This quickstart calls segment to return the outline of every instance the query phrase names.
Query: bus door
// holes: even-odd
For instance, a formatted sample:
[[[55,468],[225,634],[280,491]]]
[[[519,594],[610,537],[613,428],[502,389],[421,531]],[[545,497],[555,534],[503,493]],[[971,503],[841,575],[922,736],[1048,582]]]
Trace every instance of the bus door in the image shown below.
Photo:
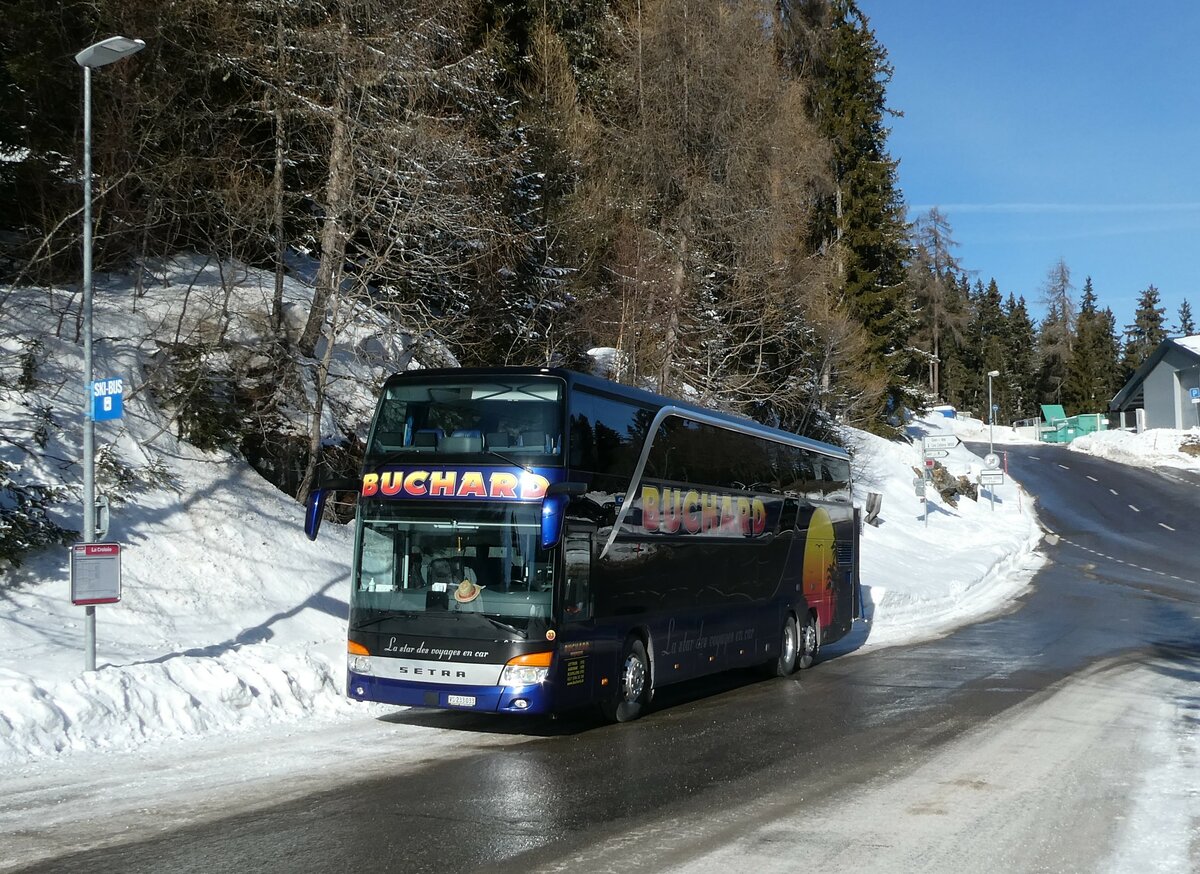
[[[563,708],[587,704],[593,700],[596,690],[597,659],[595,634],[594,595],[592,587],[592,570],[595,545],[595,527],[568,522],[562,540],[563,570],[561,594],[562,618],[558,673],[556,707]]]

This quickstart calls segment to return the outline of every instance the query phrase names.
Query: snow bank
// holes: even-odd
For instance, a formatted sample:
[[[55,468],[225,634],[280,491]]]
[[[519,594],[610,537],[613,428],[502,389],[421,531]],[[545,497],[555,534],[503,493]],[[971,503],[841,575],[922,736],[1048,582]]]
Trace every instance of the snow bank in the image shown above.
[[[206,338],[221,325],[249,344],[263,340],[273,283],[271,276],[192,258],[158,265],[141,294],[117,279],[98,280],[95,307],[97,378],[119,375],[126,379],[125,418],[97,425],[97,444],[128,470],[108,538],[123,545],[122,603],[97,607],[97,672],[83,673],[83,609],[70,605],[66,550],[48,550],[0,576],[0,765],[26,767],[87,750],[116,751],[250,730],[268,723],[306,724],[366,718],[388,710],[344,701],[345,628],[352,538],[349,528],[327,523],[317,544],[303,538],[302,508],[227,453],[200,451],[173,438],[173,422],[148,391],[147,374],[163,347],[182,338]],[[917,447],[853,432],[858,505],[874,490],[884,495],[880,522],[863,533],[862,576],[870,621],[857,630],[855,643],[869,648],[933,635],[1001,607],[1026,584],[1038,531],[1029,503],[1011,481],[996,489],[996,505],[964,499],[954,508],[932,499],[927,523],[912,487],[913,467],[921,465]],[[0,443],[0,458],[19,466],[24,481],[63,485],[73,493],[56,511],[59,524],[79,530],[82,355],[73,333],[78,297],[68,289],[6,289],[5,311],[15,319],[0,361],[4,386],[18,385],[12,367],[23,351],[17,336],[41,340],[32,386],[0,392],[0,431],[13,439]],[[335,400],[341,421],[364,421],[375,403],[371,386],[395,370],[414,366],[407,338],[380,336],[362,322],[341,337],[335,360]],[[297,331],[311,291],[290,279],[285,288],[289,324]],[[946,433],[978,426],[934,414],[910,430]],[[980,460],[959,446],[946,460],[951,473],[974,475]],[[307,426],[298,397],[294,412],[298,429]],[[613,350],[594,350],[597,361],[611,361]]]
[[[1153,429],[1139,433],[1118,430],[1098,432],[1077,438],[1070,445],[1071,450],[1122,463],[1138,466],[1158,466],[1185,469],[1200,470],[1200,457],[1183,453],[1179,447],[1186,442],[1200,444],[1200,428],[1193,428],[1187,431],[1163,429]]]

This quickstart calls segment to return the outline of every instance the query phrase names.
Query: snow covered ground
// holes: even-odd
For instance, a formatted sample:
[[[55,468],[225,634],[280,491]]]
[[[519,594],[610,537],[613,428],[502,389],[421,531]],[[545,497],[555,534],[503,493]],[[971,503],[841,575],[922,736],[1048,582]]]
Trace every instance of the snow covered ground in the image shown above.
[[[268,779],[288,766],[277,758],[257,759],[240,740],[252,739],[302,758],[330,743],[346,753],[345,737],[361,738],[372,757],[383,755],[370,739],[386,741],[387,755],[421,760],[435,747],[452,747],[454,731],[378,720],[396,708],[348,703],[342,694],[351,532],[327,522],[317,544],[304,539],[301,508],[229,454],[197,450],[173,438],[170,421],[145,390],[149,362],[169,335],[203,330],[217,312],[239,312],[232,327],[252,332],[264,314],[271,280],[247,271],[230,296],[211,271],[184,265],[138,297],[119,283],[104,288],[96,297],[96,376],[126,378],[125,418],[97,425],[97,446],[109,446],[141,477],[125,487],[125,503],[114,507],[108,539],[123,544],[122,602],[98,607],[98,670],[84,673],[83,608],[70,604],[66,549],[46,550],[0,576],[0,796],[47,799],[80,787],[109,806],[199,786]],[[920,461],[918,446],[852,432],[859,504],[872,491],[883,494],[880,523],[863,531],[862,576],[870,619],[855,632],[858,652],[927,638],[1004,609],[1023,591],[1042,560],[1035,551],[1041,532],[1029,497],[1011,479],[995,490],[995,503],[965,499],[950,508],[933,494],[927,519],[912,483]],[[0,441],[0,459],[19,465],[26,480],[65,485],[78,493],[80,348],[62,322],[74,319],[66,290],[9,290],[4,306],[23,335],[42,339],[35,387],[0,392],[0,433],[20,439]],[[1157,452],[1179,437],[1099,433],[1073,448],[1136,464],[1163,464]],[[381,349],[372,337],[349,337],[340,367],[371,375],[408,362],[403,348]],[[931,415],[912,424],[910,434],[945,433],[986,440],[986,425]],[[944,461],[951,474],[975,476],[983,462],[960,445]],[[22,825],[20,805],[0,810],[0,834]],[[174,283],[191,283],[190,311],[181,311]],[[44,426],[43,449],[30,453],[29,434]],[[16,360],[23,349],[7,338],[4,360]],[[67,502],[60,523],[83,527]],[[369,403],[369,398],[346,397],[341,410]],[[996,443],[1016,439],[1005,429],[995,429]],[[302,301],[305,289],[289,285],[288,296]],[[55,825],[42,808],[41,827]],[[56,815],[70,822],[67,806]]]

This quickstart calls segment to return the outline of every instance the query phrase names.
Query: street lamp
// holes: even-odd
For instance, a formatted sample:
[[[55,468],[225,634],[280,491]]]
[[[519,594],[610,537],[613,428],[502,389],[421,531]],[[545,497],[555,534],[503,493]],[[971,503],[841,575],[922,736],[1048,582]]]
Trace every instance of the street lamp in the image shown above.
[[[84,121],[83,178],[84,217],[83,222],[83,259],[82,324],[84,354],[83,487],[83,543],[93,543],[96,533],[95,480],[94,475],[94,424],[91,411],[93,372],[92,349],[92,241],[91,150],[91,69],[108,65],[134,54],[145,47],[144,40],[115,36],[88,46],[74,57],[82,68],[84,77],[83,116]],[[89,604],[85,609],[85,671],[95,671],[95,606]]]
[[[992,398],[992,378],[999,376],[999,370],[994,370],[987,373],[988,381],[989,436],[989,455],[994,454],[993,447],[994,408]]]

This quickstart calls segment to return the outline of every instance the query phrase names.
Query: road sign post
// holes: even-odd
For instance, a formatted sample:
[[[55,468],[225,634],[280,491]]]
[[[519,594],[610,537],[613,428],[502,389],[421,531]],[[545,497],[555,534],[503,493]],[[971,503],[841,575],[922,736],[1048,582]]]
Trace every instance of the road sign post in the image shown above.
[[[84,433],[84,527],[82,549],[111,544],[96,544],[97,537],[107,536],[108,520],[107,501],[103,505],[103,535],[97,529],[97,511],[100,506],[95,493],[94,424],[98,422],[120,419],[123,415],[123,378],[113,377],[97,380],[92,380],[90,292],[90,245],[89,241],[85,275],[89,302],[87,306],[87,324],[88,332],[85,345],[85,381],[90,403],[85,412]],[[74,602],[85,606],[85,671],[95,670],[96,635],[95,604],[114,602],[106,600],[84,600]],[[97,572],[93,563],[103,557],[99,554],[81,553],[82,572],[86,578]],[[73,550],[71,571],[73,599],[75,588],[76,554]],[[116,546],[116,561],[119,599],[119,546]],[[86,223],[90,235],[90,213]]]
[[[935,434],[923,436],[921,443],[924,476],[918,492],[924,505],[924,525],[928,527],[929,509],[929,501],[925,492],[935,466],[935,459],[948,457],[949,451],[962,442],[955,434]]]
[[[979,472],[978,479],[980,486],[989,485],[989,494],[992,512],[994,512],[994,486],[1004,484],[1004,475],[1003,471],[997,470],[988,470]]]
[[[952,434],[940,434],[938,435],[928,435],[922,438],[922,443],[923,451],[934,449],[951,449],[960,444],[961,442],[957,436]]]

